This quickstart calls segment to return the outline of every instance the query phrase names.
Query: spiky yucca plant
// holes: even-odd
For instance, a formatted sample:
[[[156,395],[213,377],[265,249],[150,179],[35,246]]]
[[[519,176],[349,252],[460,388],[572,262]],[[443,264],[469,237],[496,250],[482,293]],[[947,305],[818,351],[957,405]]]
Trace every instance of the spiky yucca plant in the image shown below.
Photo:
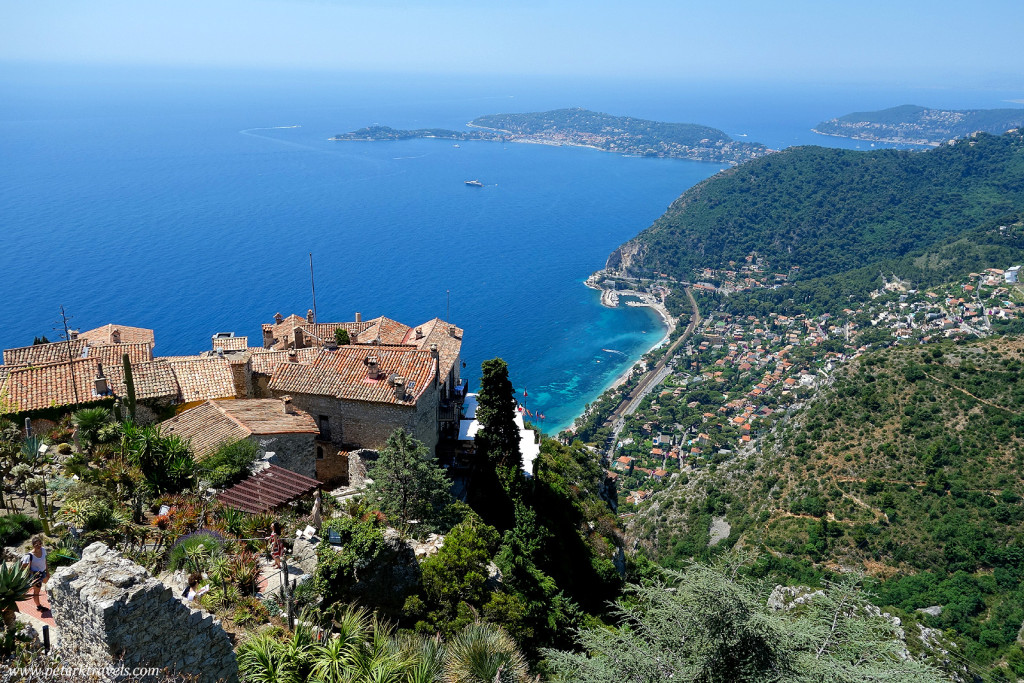
[[[445,668],[441,679],[447,683],[524,683],[529,680],[528,663],[515,642],[501,626],[481,622],[466,625],[447,645],[443,660]]]

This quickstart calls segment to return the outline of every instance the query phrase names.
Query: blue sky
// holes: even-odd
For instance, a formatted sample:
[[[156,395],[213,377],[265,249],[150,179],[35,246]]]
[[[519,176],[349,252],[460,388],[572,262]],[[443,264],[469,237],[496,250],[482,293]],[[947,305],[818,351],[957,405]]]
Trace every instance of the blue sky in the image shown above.
[[[1021,85],[1024,3],[1019,0],[981,0],[975,3],[909,0],[846,2],[687,1],[522,0],[517,2],[426,0],[1,0],[0,61],[56,62],[217,67],[271,67],[369,71],[631,77],[724,77],[904,82],[925,80],[935,84]]]

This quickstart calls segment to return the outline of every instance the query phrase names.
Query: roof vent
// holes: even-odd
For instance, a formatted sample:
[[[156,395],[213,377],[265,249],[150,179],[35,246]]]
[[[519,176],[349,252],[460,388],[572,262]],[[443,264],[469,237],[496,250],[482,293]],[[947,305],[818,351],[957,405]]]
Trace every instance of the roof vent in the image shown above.
[[[398,380],[400,376],[396,373],[392,373],[388,378],[388,383],[392,386],[394,386],[397,379]]]

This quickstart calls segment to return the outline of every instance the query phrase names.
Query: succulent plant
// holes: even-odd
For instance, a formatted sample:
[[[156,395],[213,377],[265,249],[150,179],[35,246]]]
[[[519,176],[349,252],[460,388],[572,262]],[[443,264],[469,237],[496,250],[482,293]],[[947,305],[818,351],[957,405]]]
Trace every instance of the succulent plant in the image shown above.
[[[27,568],[23,565],[0,564],[0,613],[6,614],[15,608],[16,603],[25,599],[31,586],[31,576]]]

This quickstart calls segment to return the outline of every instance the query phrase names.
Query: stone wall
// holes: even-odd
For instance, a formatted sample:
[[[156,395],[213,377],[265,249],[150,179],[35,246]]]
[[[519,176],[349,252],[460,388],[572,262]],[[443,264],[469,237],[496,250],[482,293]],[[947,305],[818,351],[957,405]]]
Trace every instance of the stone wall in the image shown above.
[[[414,406],[347,400],[308,394],[290,393],[294,405],[311,414],[319,425],[321,416],[328,416],[331,441],[338,445],[347,444],[378,450],[383,447],[388,436],[396,429],[401,427],[423,443],[433,452],[438,440],[437,427],[438,389],[432,383],[424,392]]]
[[[348,477],[347,486],[355,488],[361,488],[366,485],[367,471],[370,465],[377,460],[379,454],[377,451],[369,449],[359,449],[348,454]]]
[[[314,452],[318,449],[322,452],[323,457],[316,457],[315,463],[316,477],[319,481],[324,482],[347,484],[349,475],[348,453],[339,449],[335,444],[317,439],[314,446]]]
[[[159,667],[196,676],[198,681],[238,681],[238,669],[231,641],[219,622],[207,613],[189,608],[166,586],[137,565],[102,543],[93,543],[85,549],[79,562],[57,570],[47,585],[57,632],[58,652],[66,666],[94,666]]]
[[[249,438],[258,444],[262,453],[274,452],[274,456],[267,461],[270,463],[308,477],[313,478],[317,477],[316,454],[314,442],[315,435],[311,433],[296,434],[255,435]]]

